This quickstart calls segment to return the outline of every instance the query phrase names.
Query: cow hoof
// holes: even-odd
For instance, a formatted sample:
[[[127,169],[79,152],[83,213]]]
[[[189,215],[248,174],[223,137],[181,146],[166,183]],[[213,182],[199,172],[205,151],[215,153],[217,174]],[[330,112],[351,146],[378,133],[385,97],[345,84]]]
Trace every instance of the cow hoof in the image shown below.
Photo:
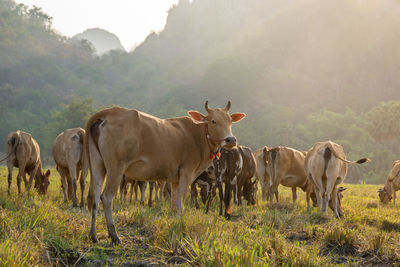
[[[227,220],[231,220],[231,218],[230,214],[225,214],[225,219]]]
[[[89,236],[92,242],[94,243],[98,243],[98,240],[96,235],[91,233],[90,232]]]
[[[119,245],[120,244],[120,240],[116,235],[115,237],[111,237],[111,245]]]
[[[77,203],[73,203],[72,207],[74,208],[79,206],[78,205]]]

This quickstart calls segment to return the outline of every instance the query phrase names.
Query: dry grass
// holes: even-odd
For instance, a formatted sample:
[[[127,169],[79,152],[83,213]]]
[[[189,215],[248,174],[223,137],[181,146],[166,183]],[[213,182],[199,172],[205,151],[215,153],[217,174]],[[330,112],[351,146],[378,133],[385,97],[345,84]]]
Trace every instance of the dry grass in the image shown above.
[[[345,185],[349,188],[345,193],[343,201],[344,218],[339,220],[332,217],[328,220],[319,215],[315,209],[307,211],[303,193],[299,192],[298,203],[293,207],[290,200],[291,192],[281,187],[281,202],[272,205],[259,199],[255,207],[232,207],[233,221],[227,221],[217,214],[217,201],[214,201],[211,212],[207,215],[201,210],[196,210],[187,204],[182,218],[174,218],[171,213],[169,203],[158,203],[152,208],[135,203],[131,205],[114,200],[114,215],[117,229],[122,241],[121,245],[112,248],[109,241],[102,211],[98,217],[97,231],[100,243],[95,245],[90,242],[87,237],[90,219],[88,214],[63,203],[58,174],[53,170],[48,196],[41,197],[35,193],[18,196],[14,178],[11,197],[7,196],[6,168],[0,166],[0,266],[48,265],[63,266],[107,265],[120,265],[127,262],[140,264],[144,266],[178,264],[206,266],[266,266],[270,265],[301,266],[325,266],[329,265],[366,266],[387,266],[400,264],[400,209],[391,205],[379,205],[376,191],[379,186],[369,185]]]

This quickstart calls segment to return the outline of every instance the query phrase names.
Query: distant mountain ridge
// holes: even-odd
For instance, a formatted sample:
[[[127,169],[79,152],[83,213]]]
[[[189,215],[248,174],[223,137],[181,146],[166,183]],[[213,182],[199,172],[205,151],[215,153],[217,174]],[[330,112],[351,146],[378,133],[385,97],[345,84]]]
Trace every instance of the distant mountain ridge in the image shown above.
[[[102,55],[112,50],[120,50],[125,51],[125,50],[121,43],[119,38],[114,34],[103,29],[97,28],[91,28],[93,29],[88,29],[83,32],[72,37],[73,39],[78,40],[86,39],[92,44],[95,50],[98,55]]]

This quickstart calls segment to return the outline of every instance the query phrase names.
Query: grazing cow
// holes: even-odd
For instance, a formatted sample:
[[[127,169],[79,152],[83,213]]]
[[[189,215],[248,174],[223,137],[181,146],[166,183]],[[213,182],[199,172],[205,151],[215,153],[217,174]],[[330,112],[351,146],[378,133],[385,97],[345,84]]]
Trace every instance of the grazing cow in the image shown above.
[[[269,199],[269,175],[267,169],[267,154],[269,147],[265,146],[256,151],[255,155],[256,164],[257,168],[256,173],[256,177],[259,181],[261,186],[262,194],[262,198],[264,202],[268,197]]]
[[[80,207],[84,209],[84,200],[85,182],[88,171],[88,167],[83,165],[83,141],[85,133],[85,130],[81,128],[71,128],[73,129],[68,129],[58,135],[53,144],[52,152],[53,158],[56,164],[56,168],[60,175],[64,196],[64,202],[68,202],[68,196],[72,197],[73,207],[77,207],[77,181],[80,177],[81,199]]]
[[[213,197],[215,193],[215,187],[214,185],[216,182],[214,171],[214,167],[210,166],[207,170],[201,173],[199,177],[197,177],[190,187],[191,187],[191,202],[193,206],[194,204],[196,208],[199,209],[199,204],[197,199],[198,195],[197,186],[199,186],[201,190],[200,193],[203,204],[207,204],[207,200],[209,203]],[[207,214],[208,210],[209,205],[207,205],[206,208],[206,212]]]
[[[337,189],[337,185],[341,183],[346,177],[348,167],[346,163],[354,163],[361,164],[370,161],[368,158],[364,158],[357,161],[347,161],[342,146],[339,145],[330,141],[316,143],[308,152],[305,159],[305,170],[308,178],[312,181],[317,200],[319,212],[326,214],[328,209],[328,205],[331,200],[333,201],[334,212],[336,217],[340,217],[343,215],[338,208]]]
[[[383,188],[382,188],[378,190],[379,196],[381,202],[386,204],[387,203],[393,198],[393,204],[395,204],[396,196],[396,191],[400,189],[400,160],[396,160],[393,164],[387,180]]]
[[[254,181],[250,180],[256,175],[256,161],[250,148],[243,146],[238,146],[238,149],[241,155],[242,161],[242,167],[239,175],[237,181],[237,195],[238,205],[242,205],[242,195],[246,199],[248,204],[255,205],[256,203],[257,179],[256,177]]]
[[[26,190],[30,191],[33,179],[35,179],[35,187],[40,194],[45,194],[50,183],[49,178],[50,174],[50,170],[47,170],[45,174],[42,169],[39,146],[29,133],[17,130],[19,131],[9,133],[6,144],[6,150],[7,156],[3,160],[7,159],[8,177],[8,194],[10,194],[10,190],[12,179],[12,173],[13,167],[19,168],[17,179],[18,193],[21,194],[21,178],[23,178]],[[26,177],[27,172],[30,176],[28,181]]]
[[[220,206],[219,215],[222,215],[222,205],[223,201],[225,205],[225,210],[224,215],[226,219],[230,219],[230,202],[232,195],[232,190],[235,197],[235,202],[238,203],[237,194],[236,195],[237,187],[237,179],[242,169],[243,164],[243,160],[239,150],[236,146],[235,148],[229,150],[225,149],[221,149],[220,157],[214,159],[214,166],[215,176],[217,180],[217,185],[219,193],[220,202]],[[225,190],[223,190],[223,182],[225,182]]]
[[[284,186],[292,188],[292,194],[293,206],[297,199],[297,187],[300,187],[306,194],[307,207],[310,208],[310,195],[312,191],[312,184],[307,177],[304,167],[304,162],[307,152],[303,152],[287,147],[282,147],[280,146],[267,150],[267,164],[270,177],[269,184],[270,189],[269,191],[271,204],[273,201],[273,197],[274,193],[278,203],[278,188],[280,184]]]
[[[120,241],[116,232],[112,216],[112,201],[117,191],[124,173],[128,176],[138,180],[151,181],[163,180],[171,183],[171,196],[172,208],[175,214],[181,216],[181,203],[190,184],[210,165],[212,158],[221,147],[230,148],[236,146],[236,139],[233,135],[231,129],[232,123],[240,121],[246,115],[242,113],[228,114],[231,105],[230,100],[226,107],[213,109],[208,108],[208,100],[205,105],[207,116],[195,111],[188,111],[189,116],[167,119],[161,119],[133,109],[127,109],[119,107],[108,108],[98,112],[89,119],[86,126],[85,148],[91,174],[90,187],[88,197],[88,206],[92,211],[92,219],[90,235],[93,242],[97,242],[95,225],[101,189],[107,173],[107,180],[101,196],[109,235],[113,243],[119,243]]]
[[[128,187],[129,183],[131,185],[130,190],[130,195],[129,202],[130,204],[132,202],[132,198],[133,190],[135,190],[135,200],[137,200],[138,192],[137,193],[138,186],[141,192],[140,203],[144,205],[145,191],[147,187],[147,182],[143,181],[137,181],[123,175],[123,177],[121,181],[120,190],[120,200],[121,200],[125,199],[127,192]]]

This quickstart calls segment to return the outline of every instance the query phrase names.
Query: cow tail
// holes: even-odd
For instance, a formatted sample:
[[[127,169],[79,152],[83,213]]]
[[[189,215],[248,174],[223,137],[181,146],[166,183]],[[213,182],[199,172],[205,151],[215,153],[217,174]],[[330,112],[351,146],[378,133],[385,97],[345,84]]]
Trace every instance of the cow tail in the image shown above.
[[[274,148],[270,150],[269,149],[268,157],[270,172],[271,176],[269,180],[270,180],[270,187],[272,190],[272,186],[276,179],[276,174],[275,165],[276,159],[278,155],[279,150],[279,146],[278,148]],[[273,194],[273,192],[269,192],[272,194]]]
[[[368,158],[363,158],[356,161],[350,161],[343,158],[339,155],[338,154],[334,147],[332,142],[328,142],[328,144],[327,148],[329,148],[335,157],[340,160],[344,162],[354,164],[354,163],[358,164],[362,164],[366,162],[370,162],[370,159]]]
[[[0,162],[1,162],[7,159],[13,154],[14,154],[16,149],[18,146],[20,141],[18,133],[14,133],[11,137],[7,142],[7,146],[11,147],[10,151],[6,157],[0,160]]]

